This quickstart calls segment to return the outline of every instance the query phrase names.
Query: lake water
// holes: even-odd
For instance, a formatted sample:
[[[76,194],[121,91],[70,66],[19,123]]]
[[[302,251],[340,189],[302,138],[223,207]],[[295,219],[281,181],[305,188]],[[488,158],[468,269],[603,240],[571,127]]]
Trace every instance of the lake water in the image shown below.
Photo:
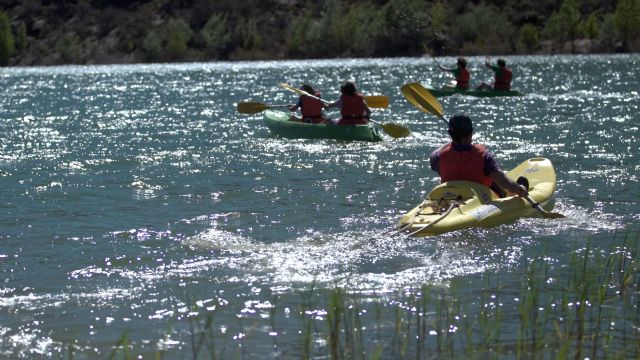
[[[427,164],[430,151],[449,140],[440,119],[417,110],[402,97],[399,86],[410,81],[438,87],[452,80],[427,58],[178,64],[172,65],[78,66],[1,69],[0,85],[0,357],[23,358],[66,356],[72,343],[75,358],[106,358],[125,333],[133,354],[149,357],[161,350],[169,358],[190,358],[189,317],[193,311],[215,310],[215,331],[233,357],[296,357],[298,321],[287,315],[299,305],[303,291],[341,286],[366,298],[392,302],[408,289],[427,284],[445,289],[453,282],[487,273],[511,275],[524,260],[545,255],[553,262],[563,262],[588,240],[604,250],[613,237],[636,230],[640,217],[640,55],[507,57],[515,75],[513,87],[527,95],[509,98],[442,97],[445,115],[464,110],[474,118],[477,141],[486,144],[506,170],[531,157],[547,157],[555,164],[558,180],[555,210],[568,215],[564,220],[522,219],[513,224],[422,238],[385,235],[402,214],[417,204],[439,180]],[[318,87],[327,99],[337,99],[340,83],[353,78],[363,93],[388,95],[391,103],[388,109],[374,109],[374,118],[382,122],[396,122],[412,129],[413,136],[376,143],[281,139],[270,134],[261,117],[237,114],[235,104],[246,100],[282,105],[294,102],[297,96],[279,87],[282,82],[298,85],[307,81]],[[471,57],[472,85],[492,79],[481,57]],[[277,333],[263,320],[279,304]],[[469,293],[482,288],[482,282],[468,281]],[[443,58],[440,63],[453,65],[455,58]]]

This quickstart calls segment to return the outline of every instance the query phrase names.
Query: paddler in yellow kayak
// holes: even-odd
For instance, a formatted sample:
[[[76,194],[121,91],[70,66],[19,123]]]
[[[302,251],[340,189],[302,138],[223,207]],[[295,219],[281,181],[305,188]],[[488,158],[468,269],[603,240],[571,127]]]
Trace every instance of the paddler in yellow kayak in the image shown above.
[[[301,89],[314,96],[318,99],[301,94],[296,105],[288,105],[288,109],[293,112],[297,111],[299,109],[301,110],[302,118],[302,122],[317,124],[323,123],[325,121],[325,117],[323,113],[323,104],[321,100],[321,93],[308,84],[302,84]]]
[[[441,178],[441,182],[445,182],[457,180],[473,181],[489,187],[501,197],[506,196],[505,191],[524,197],[528,195],[528,186],[525,179],[520,181],[522,185],[513,181],[502,171],[492,154],[484,145],[472,143],[473,128],[472,121],[468,115],[460,113],[451,117],[448,122],[448,131],[452,141],[434,151],[430,157],[430,163],[431,169],[437,172]]]

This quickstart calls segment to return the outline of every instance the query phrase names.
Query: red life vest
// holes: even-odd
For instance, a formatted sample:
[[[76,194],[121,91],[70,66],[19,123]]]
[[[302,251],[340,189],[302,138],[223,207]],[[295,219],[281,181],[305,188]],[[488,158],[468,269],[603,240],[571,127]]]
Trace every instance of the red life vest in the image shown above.
[[[361,124],[365,124],[369,121],[366,117],[366,106],[363,94],[358,93],[354,96],[342,95],[340,97],[342,105],[340,111],[341,115],[341,119],[338,124],[340,125]]]
[[[505,67],[501,67],[496,73],[495,77],[494,88],[496,90],[510,90],[511,86],[512,77],[512,73],[511,69]]]
[[[469,89],[470,75],[469,71],[465,68],[460,68],[456,78],[456,88],[467,90]]]
[[[471,151],[455,151],[451,142],[439,150],[439,173],[443,182],[458,180],[473,181],[489,187],[492,182],[491,178],[484,174],[484,160],[486,149],[483,145],[477,144],[472,145]]]
[[[322,103],[320,100],[312,98],[311,97],[302,95],[301,98],[301,108],[302,118],[304,122],[308,119],[315,124],[323,122],[322,111]],[[321,93],[317,91],[314,95],[319,98],[321,97]]]

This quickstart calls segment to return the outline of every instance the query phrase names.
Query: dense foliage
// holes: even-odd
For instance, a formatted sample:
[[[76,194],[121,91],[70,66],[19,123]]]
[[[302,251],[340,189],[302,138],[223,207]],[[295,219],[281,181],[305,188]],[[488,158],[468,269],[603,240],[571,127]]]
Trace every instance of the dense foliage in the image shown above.
[[[256,59],[415,56],[428,52],[436,54],[508,54],[572,52],[626,52],[640,50],[640,0],[544,0],[536,1],[514,0],[481,0],[477,1],[449,0],[428,1],[420,0],[328,0],[320,2],[309,0],[151,0],[125,1],[79,0],[54,1],[46,0],[5,0],[0,20],[9,19],[10,27],[0,27],[0,61],[13,57],[2,64],[108,63],[113,62],[223,60]]]
[[[14,39],[12,34],[9,20],[6,14],[0,11],[0,65],[5,66],[8,64],[11,56],[14,53],[15,49]]]

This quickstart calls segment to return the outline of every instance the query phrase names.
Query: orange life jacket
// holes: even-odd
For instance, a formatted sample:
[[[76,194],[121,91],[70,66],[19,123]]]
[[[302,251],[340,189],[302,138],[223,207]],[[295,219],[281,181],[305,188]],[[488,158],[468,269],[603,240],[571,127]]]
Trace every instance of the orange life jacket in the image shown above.
[[[369,121],[366,117],[366,107],[365,100],[363,95],[358,92],[355,96],[342,95],[340,97],[342,105],[340,111],[341,115],[341,119],[338,125],[361,124],[365,124]]]
[[[323,122],[322,111],[323,107],[321,101],[308,96],[302,95],[301,98],[301,108],[302,118],[304,122],[308,119],[315,124]],[[314,95],[319,98],[321,97],[321,93],[317,91]]]
[[[494,90],[510,90],[511,86],[512,77],[512,73],[511,69],[505,67],[501,67],[497,73],[496,71],[494,86]]]
[[[455,151],[451,142],[439,150],[439,173],[443,182],[458,180],[473,181],[489,187],[492,182],[491,178],[484,174],[484,160],[486,149],[483,145],[477,144],[472,145],[471,151]]]
[[[469,71],[465,68],[460,68],[456,78],[456,88],[467,90],[469,89],[470,75]]]

